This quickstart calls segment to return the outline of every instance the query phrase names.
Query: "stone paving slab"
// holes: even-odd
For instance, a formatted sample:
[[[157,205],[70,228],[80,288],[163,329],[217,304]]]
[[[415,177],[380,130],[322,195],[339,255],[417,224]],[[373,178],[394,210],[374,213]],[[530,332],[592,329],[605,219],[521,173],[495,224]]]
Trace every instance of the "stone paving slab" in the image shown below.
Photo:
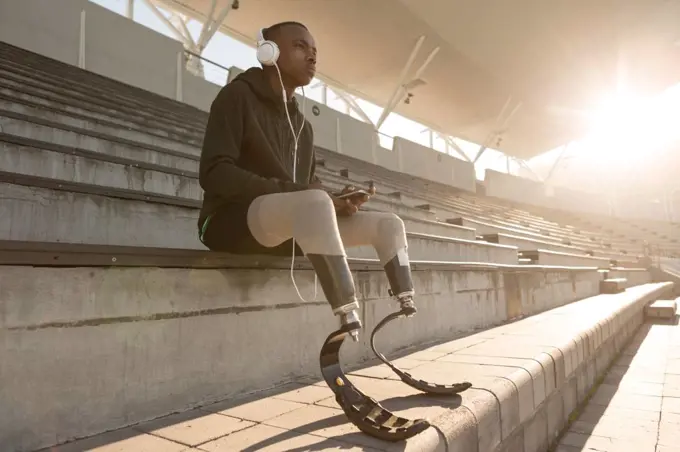
[[[630,289],[622,294],[597,296],[506,325],[412,353],[394,361],[417,377],[442,384],[468,379],[474,387],[454,397],[425,395],[406,385],[382,364],[350,372],[349,377],[355,385],[396,414],[411,418],[425,418],[435,426],[404,443],[387,443],[364,434],[346,419],[325,382],[314,379],[303,379],[248,396],[223,401],[144,423],[119,431],[48,449],[52,452],[84,450],[109,451],[278,451],[326,450],[488,452],[544,452],[595,380],[598,367],[606,366],[622,337],[641,316],[644,303],[664,293],[671,286],[662,284],[649,284]],[[638,335],[615,368],[612,382],[601,386],[579,422],[574,423],[560,446],[566,452],[590,446],[618,451],[635,450],[641,452],[657,445],[656,430],[660,416],[664,415],[663,445],[671,448],[676,437],[673,425],[680,425],[680,407],[663,395],[666,366],[659,367],[639,354],[639,350],[649,350],[646,337]],[[630,375],[645,375],[649,369],[656,377],[639,386]],[[654,337],[667,342],[670,335],[659,334]],[[611,417],[614,421],[598,424],[602,417]],[[627,423],[615,422],[623,416]],[[680,387],[674,378],[672,388]]]
[[[643,325],[612,367],[579,416],[570,426],[553,452],[599,451],[604,452],[680,452],[680,379],[677,355],[680,348],[680,328],[677,321],[651,320]]]

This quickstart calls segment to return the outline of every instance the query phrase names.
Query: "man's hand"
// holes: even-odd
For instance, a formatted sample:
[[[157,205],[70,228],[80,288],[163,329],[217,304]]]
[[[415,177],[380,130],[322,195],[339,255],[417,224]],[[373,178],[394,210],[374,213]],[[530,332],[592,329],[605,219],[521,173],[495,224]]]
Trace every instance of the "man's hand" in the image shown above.
[[[332,196],[334,204],[335,205],[337,214],[341,216],[347,216],[352,215],[357,212],[362,205],[369,200],[376,191],[372,182],[368,190],[369,195],[364,195],[341,199]],[[357,190],[355,186],[349,185],[342,190],[341,194],[351,193]]]
[[[322,180],[317,179],[309,185],[309,188],[312,189],[323,189],[323,185],[321,181]]]

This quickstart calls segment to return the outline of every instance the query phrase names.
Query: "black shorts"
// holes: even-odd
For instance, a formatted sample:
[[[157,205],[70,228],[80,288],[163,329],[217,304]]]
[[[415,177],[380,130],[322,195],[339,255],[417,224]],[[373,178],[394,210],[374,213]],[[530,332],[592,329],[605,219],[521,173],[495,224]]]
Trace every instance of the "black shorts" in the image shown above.
[[[253,236],[247,224],[247,215],[249,204],[229,204],[221,208],[211,216],[203,237],[203,244],[212,251],[225,252],[235,254],[251,254],[260,255],[291,256],[293,249],[293,239],[288,240],[275,247],[266,247],[260,244]],[[296,243],[296,255],[302,256],[303,252]]]

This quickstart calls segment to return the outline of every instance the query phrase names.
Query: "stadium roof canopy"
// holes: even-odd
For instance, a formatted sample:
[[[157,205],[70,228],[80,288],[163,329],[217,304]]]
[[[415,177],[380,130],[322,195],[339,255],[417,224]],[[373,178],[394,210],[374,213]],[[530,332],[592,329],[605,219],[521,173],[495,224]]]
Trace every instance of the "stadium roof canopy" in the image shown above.
[[[394,111],[441,132],[498,149],[512,156],[526,159],[578,138],[587,131],[587,123],[576,112],[593,108],[605,93],[614,91],[622,75],[628,89],[644,95],[657,93],[680,80],[680,1],[673,0],[272,0],[240,0],[238,9],[229,12],[220,30],[249,43],[254,43],[258,28],[282,21],[295,20],[306,24],[316,39],[319,50],[319,79],[382,106],[388,105],[399,86],[406,84],[413,97],[406,104],[399,92]],[[174,10],[204,22],[214,10],[213,18],[234,0],[160,0]],[[400,77],[421,36],[425,36],[405,79]],[[413,74],[439,48],[416,82]]]

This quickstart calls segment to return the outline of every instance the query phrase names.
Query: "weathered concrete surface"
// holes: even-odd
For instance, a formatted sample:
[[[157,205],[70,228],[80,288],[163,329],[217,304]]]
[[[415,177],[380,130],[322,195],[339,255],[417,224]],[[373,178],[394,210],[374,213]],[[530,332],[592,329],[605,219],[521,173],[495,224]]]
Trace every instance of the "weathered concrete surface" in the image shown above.
[[[538,249],[522,253],[523,257],[531,257],[539,265],[553,265],[576,266],[582,266],[604,268],[610,268],[610,259],[590,256],[586,255],[580,255],[542,249]]]
[[[680,328],[676,322],[652,321],[642,326],[620,355],[588,402],[560,439],[556,452],[577,452],[583,450],[596,450],[606,452],[672,452],[678,450],[680,442]]]
[[[0,449],[29,450],[149,419],[272,385],[302,375],[318,376],[318,347],[336,324],[319,288],[316,298],[312,271],[296,271],[296,281],[308,303],[299,301],[286,270],[233,270],[50,268],[0,267],[0,354],[3,358],[0,368],[0,405],[13,407],[0,413]],[[379,336],[379,347],[388,353],[417,344],[439,341],[505,322],[510,317],[533,314],[597,293],[599,275],[595,272],[512,273],[471,271],[416,270],[414,274],[419,312],[414,318],[398,321]],[[367,342],[368,332],[383,317],[397,308],[387,300],[387,281],[382,273],[362,271],[354,274],[366,330],[358,344],[345,344],[342,362],[352,367],[373,357]]]
[[[0,65],[0,94],[17,102],[36,104],[54,110],[58,110],[64,113],[88,117],[97,120],[103,120],[127,129],[141,130],[146,133],[185,141],[192,139],[199,143],[202,138],[200,134],[182,127],[150,117],[143,112],[122,108],[121,103],[111,99],[96,99],[94,104],[92,97],[80,92],[73,91],[66,93],[58,85],[42,82],[33,72],[31,77],[27,77],[17,66],[6,66]]]
[[[19,102],[12,102],[0,99],[0,108],[15,113],[33,118],[56,122],[66,127],[78,128],[84,131],[132,141],[144,146],[149,146],[191,154],[200,155],[200,148],[195,145],[184,142],[149,134],[141,131],[128,129],[115,125],[104,124],[96,119],[81,118],[47,110],[37,107],[30,106]]]
[[[520,251],[542,249],[554,251],[558,251],[578,254],[579,253],[585,254],[583,249],[576,247],[559,243],[555,243],[542,240],[501,233],[484,235],[484,240],[494,243],[518,247]],[[514,226],[519,228],[519,225]]]
[[[49,125],[40,124],[26,119],[11,118],[0,115],[0,125],[5,133],[21,137],[44,141],[60,145],[80,148],[93,152],[97,152],[112,156],[116,156],[142,162],[157,164],[172,168],[195,172],[197,167],[197,161],[189,155],[180,153],[171,153],[158,149],[151,149],[128,142],[123,143],[105,135],[95,135],[84,131],[74,131]]]
[[[21,146],[0,141],[0,170],[15,173],[50,178],[59,181],[69,181],[99,186],[142,191],[152,194],[159,194],[173,196],[200,201],[204,195],[197,178],[184,175],[141,168],[125,164],[61,152],[56,152],[29,146]]]
[[[630,289],[622,294],[597,296],[541,313],[532,317],[417,351],[394,361],[415,376],[432,381],[472,380],[474,387],[457,397],[427,397],[405,385],[382,365],[356,370],[349,376],[357,386],[400,415],[426,418],[441,430],[430,429],[404,443],[389,444],[364,435],[347,422],[325,383],[314,379],[281,385],[269,391],[224,401],[134,426],[119,433],[126,438],[137,432],[137,441],[147,440],[145,433],[207,451],[260,450],[269,445],[290,450],[291,440],[313,445],[315,450],[358,447],[364,450],[400,451],[509,451],[544,452],[557,437],[580,402],[642,323],[644,304],[669,292],[670,284],[649,284]],[[629,411],[630,403],[643,412],[651,411],[672,414],[677,410],[671,394],[675,386],[668,385],[668,399],[655,396],[595,396],[599,403]],[[177,347],[184,352],[194,341],[208,351],[213,346],[206,339],[187,332]],[[660,365],[652,360],[637,363],[656,383],[664,374],[650,372],[649,363],[656,369]],[[118,389],[117,398],[127,400],[127,413],[132,410],[129,386]],[[141,336],[128,344],[128,353],[142,349]],[[70,416],[56,418],[63,430],[69,426]],[[193,380],[203,377],[196,369],[198,355],[192,363]],[[665,442],[674,440],[673,427],[669,421]],[[665,365],[666,373],[676,372],[673,362]],[[64,430],[55,432],[58,439],[66,436]],[[161,368],[167,377],[170,362]],[[134,377],[128,364],[126,377]],[[131,423],[132,419],[120,417],[119,421]],[[88,428],[96,428],[91,416]],[[112,364],[105,369],[111,372],[116,367]],[[43,430],[53,424],[42,422]],[[69,446],[84,447],[86,442]],[[91,342],[91,349],[101,350]],[[146,354],[147,359],[160,359]]]
[[[199,249],[206,249],[198,239],[197,221],[198,210],[193,208],[91,195],[0,183],[0,196],[3,200],[0,210],[0,239],[114,245]],[[517,248],[456,239],[434,237],[409,233],[409,255],[415,260],[491,262],[509,264],[517,263]],[[349,257],[374,258],[376,253],[372,248],[358,247],[347,250]],[[68,222],[60,221],[67,214]]]

